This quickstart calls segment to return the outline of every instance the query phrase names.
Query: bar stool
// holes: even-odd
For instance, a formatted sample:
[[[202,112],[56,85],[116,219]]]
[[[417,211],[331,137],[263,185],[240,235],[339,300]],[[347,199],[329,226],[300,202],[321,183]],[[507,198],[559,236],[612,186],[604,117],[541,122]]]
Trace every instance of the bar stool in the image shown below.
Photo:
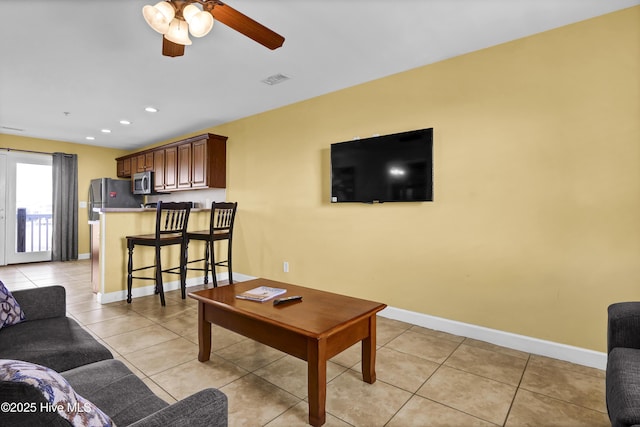
[[[204,258],[196,260],[188,261],[187,264],[199,262],[204,262],[204,268],[186,268],[189,270],[195,270],[204,271],[204,283],[208,285],[208,277],[209,265],[211,269],[214,287],[217,287],[216,267],[224,267],[228,268],[229,283],[233,284],[232,263],[232,251],[233,231],[235,216],[237,209],[237,202],[213,202],[211,206],[211,213],[210,217],[209,230],[202,230],[187,233],[188,242],[195,240],[208,242],[205,246],[205,253]],[[227,251],[227,260],[216,261],[215,255],[214,242],[228,240]]]
[[[126,236],[128,252],[127,302],[131,304],[132,296],[132,279],[155,280],[155,292],[160,294],[161,305],[165,307],[165,300],[162,273],[180,274],[182,299],[186,299],[186,293],[187,229],[188,220],[192,204],[190,202],[180,203],[170,202],[164,203],[160,201],[157,203],[155,233],[143,235]],[[155,247],[155,264],[133,269],[133,252],[136,245]],[[163,269],[161,263],[161,247],[171,245],[180,245],[180,258],[178,267]],[[151,268],[155,268],[155,277],[141,276],[133,276],[134,272]]]

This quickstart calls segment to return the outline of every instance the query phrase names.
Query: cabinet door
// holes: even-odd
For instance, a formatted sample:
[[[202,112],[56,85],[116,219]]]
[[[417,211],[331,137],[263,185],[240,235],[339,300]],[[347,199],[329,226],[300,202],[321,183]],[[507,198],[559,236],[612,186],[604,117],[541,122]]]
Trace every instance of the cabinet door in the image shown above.
[[[191,181],[192,187],[207,187],[207,166],[208,162],[207,153],[207,139],[192,142],[192,179]]]
[[[153,166],[153,153],[149,153],[147,154],[141,154],[136,157],[136,172],[143,172],[147,170],[152,170]]]
[[[157,150],[152,153],[153,157],[153,165],[154,187],[156,191],[164,190],[165,186],[165,150]]]
[[[144,170],[147,171],[153,171],[154,169],[154,152],[150,152],[145,154],[144,165]]]
[[[126,177],[124,174],[124,160],[117,160],[117,177],[122,178]]]
[[[130,158],[130,170],[131,175],[135,174],[135,173],[139,172],[138,163],[138,156],[134,156]]]
[[[165,190],[177,189],[177,147],[171,147],[164,150],[164,186]]]
[[[187,144],[180,145],[177,147],[178,151],[178,168],[178,188],[191,188],[191,143]]]
[[[122,160],[123,164],[123,177],[130,177],[132,173],[131,162],[131,158],[126,158]]]

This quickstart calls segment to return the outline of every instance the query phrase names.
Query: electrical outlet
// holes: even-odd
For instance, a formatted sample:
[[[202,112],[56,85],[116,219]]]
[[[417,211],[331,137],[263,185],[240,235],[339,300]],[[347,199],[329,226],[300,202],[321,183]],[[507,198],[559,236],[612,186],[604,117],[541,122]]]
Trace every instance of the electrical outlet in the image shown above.
[[[283,271],[286,273],[290,272],[289,271],[289,263],[286,261],[284,261],[283,264]]]

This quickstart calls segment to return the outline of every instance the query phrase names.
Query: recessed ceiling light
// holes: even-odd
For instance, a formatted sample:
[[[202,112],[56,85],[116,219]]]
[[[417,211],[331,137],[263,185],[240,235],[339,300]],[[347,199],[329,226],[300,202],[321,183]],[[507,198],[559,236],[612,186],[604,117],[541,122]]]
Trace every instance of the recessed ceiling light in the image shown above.
[[[87,136],[86,139],[89,140],[95,140],[95,137],[91,136]]]
[[[109,129],[102,129],[101,132],[104,133],[111,133],[111,130]]]
[[[158,112],[158,109],[157,109],[153,107],[147,107],[146,106],[145,111],[153,113]]]
[[[131,122],[127,120],[120,120],[120,122],[119,123],[123,125],[127,125],[131,124]]]

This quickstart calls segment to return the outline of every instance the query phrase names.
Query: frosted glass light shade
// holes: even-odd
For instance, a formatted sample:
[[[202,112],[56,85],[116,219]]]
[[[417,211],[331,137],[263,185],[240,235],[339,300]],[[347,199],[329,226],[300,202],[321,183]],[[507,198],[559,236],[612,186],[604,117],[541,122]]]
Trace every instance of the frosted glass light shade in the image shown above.
[[[150,27],[161,34],[166,34],[169,29],[170,22],[175,17],[175,11],[173,6],[169,3],[165,1],[162,1],[153,6],[147,5],[143,7],[143,17]]]
[[[192,18],[192,17],[201,12],[201,11],[198,7],[193,4],[189,4],[184,7],[182,14],[185,20],[189,23]]]
[[[168,32],[165,34],[165,38],[174,43],[182,45],[191,45],[192,43],[188,36],[188,25],[185,21],[178,19],[174,18],[171,22],[169,26]]]
[[[201,10],[193,4],[188,4],[183,10],[183,16],[189,25],[189,31],[193,37],[202,37],[209,33],[212,28],[214,23],[213,16],[208,12]]]

